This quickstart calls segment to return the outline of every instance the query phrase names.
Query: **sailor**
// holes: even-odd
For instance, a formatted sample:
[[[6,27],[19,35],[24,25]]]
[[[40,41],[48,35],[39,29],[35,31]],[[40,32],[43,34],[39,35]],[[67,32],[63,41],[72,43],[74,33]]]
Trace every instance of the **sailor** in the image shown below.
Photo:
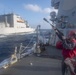
[[[57,42],[57,44],[56,44],[56,48],[58,48],[58,49],[62,49],[63,61],[62,61],[62,75],[65,75],[65,70],[67,66],[66,65],[68,65],[71,68],[72,73],[74,73],[75,74],[75,68],[73,67],[73,64],[71,63],[71,60],[72,58],[76,57],[76,31],[72,31],[69,33],[69,36],[68,39],[70,41],[72,42],[72,44],[71,47],[70,47],[70,44],[68,44],[69,45],[69,48],[66,48],[66,46],[64,46],[64,44],[61,41]],[[71,48],[71,49],[70,48]],[[68,63],[69,62],[69,63]]]

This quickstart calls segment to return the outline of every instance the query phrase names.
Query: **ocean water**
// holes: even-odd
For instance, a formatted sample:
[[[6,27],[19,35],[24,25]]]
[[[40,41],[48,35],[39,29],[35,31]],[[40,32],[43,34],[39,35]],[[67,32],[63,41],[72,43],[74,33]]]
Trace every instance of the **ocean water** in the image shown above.
[[[6,36],[8,35],[4,36],[6,35],[0,37],[0,61],[1,61],[9,57],[10,57],[10,55],[14,53],[15,47],[17,46],[19,50],[19,48],[21,43],[25,46],[27,46],[29,43],[30,41],[30,45],[28,46],[32,46],[35,41],[36,43],[36,35],[38,34],[16,34],[14,35],[10,35]],[[49,38],[49,33],[52,31],[48,29],[41,29],[40,31],[40,35],[46,37],[44,38]],[[32,41],[31,42],[31,40],[32,40]]]

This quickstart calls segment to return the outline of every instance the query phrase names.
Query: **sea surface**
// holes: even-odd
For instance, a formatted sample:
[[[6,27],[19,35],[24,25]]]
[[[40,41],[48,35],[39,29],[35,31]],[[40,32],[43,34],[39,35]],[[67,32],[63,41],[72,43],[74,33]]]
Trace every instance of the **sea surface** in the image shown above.
[[[35,33],[35,34],[15,34],[15,35],[2,35],[2,36],[0,36],[0,61],[1,61],[11,56],[10,55],[14,53],[15,47],[18,47],[18,50],[20,48],[21,42],[24,46],[27,46],[29,44],[29,46],[32,46],[34,44],[34,42],[36,42],[36,37],[37,37],[37,34]],[[50,29],[42,29],[40,30],[40,35],[46,38],[46,39],[49,38],[49,35],[51,33],[51,30]],[[30,44],[29,44],[30,43]]]

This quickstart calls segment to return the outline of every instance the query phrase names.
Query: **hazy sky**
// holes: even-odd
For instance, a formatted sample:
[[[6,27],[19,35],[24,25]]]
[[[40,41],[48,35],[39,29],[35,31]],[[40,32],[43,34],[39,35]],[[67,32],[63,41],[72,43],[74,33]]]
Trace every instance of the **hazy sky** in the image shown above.
[[[23,18],[26,20],[27,20],[31,27],[35,27],[35,29],[37,25],[41,25],[41,29],[42,28],[46,29],[44,28],[48,29],[52,27],[51,26],[45,22],[44,23],[43,19],[45,16],[48,20],[50,17],[50,12],[54,10],[51,6],[51,0],[0,0],[0,14],[5,14],[10,13],[14,12],[12,13],[18,14]]]

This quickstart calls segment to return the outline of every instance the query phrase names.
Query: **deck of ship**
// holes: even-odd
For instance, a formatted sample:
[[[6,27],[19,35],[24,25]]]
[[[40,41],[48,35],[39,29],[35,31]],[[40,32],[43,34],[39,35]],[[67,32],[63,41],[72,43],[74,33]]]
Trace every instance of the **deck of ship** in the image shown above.
[[[38,57],[34,55],[27,56],[20,60],[18,60],[20,61],[14,64],[8,68],[4,70],[3,69],[0,73],[0,75],[61,75],[61,60],[60,60],[62,56],[61,57],[61,52],[59,51],[57,51],[57,49],[51,46],[46,46],[46,51],[43,52],[40,57]]]

